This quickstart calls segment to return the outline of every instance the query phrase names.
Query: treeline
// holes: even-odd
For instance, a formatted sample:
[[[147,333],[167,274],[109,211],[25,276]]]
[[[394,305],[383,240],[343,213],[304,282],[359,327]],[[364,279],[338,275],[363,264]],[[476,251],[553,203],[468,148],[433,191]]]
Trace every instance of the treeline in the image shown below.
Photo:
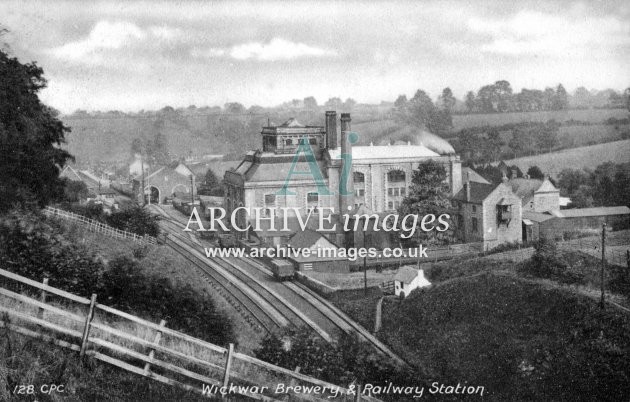
[[[503,158],[513,158],[543,152],[550,152],[559,146],[559,132],[560,124],[553,119],[545,123],[531,122],[515,123],[492,127],[488,126],[467,128],[461,130],[449,141],[465,163],[487,163],[499,160]],[[505,141],[506,136],[510,139]]]
[[[581,208],[603,206],[630,206],[630,163],[616,164],[611,162],[607,162],[598,166],[594,170],[584,169],[572,169],[568,168],[563,170],[559,173],[557,183],[562,195],[572,198],[570,206],[574,208]]]

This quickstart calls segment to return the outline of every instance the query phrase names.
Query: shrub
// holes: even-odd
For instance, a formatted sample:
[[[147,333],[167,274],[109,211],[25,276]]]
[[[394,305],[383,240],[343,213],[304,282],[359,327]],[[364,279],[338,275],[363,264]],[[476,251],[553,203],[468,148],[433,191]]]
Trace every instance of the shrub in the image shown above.
[[[530,261],[525,263],[520,269],[522,273],[545,279],[550,279],[569,284],[584,284],[585,280],[584,274],[572,268],[564,254],[559,252],[555,241],[547,238],[542,238],[534,245],[535,251]]]
[[[103,273],[102,279],[98,292],[100,300],[104,303],[122,310],[132,310],[137,314],[150,317],[155,321],[165,319],[169,327],[220,345],[227,344],[235,338],[231,324],[228,319],[216,310],[213,300],[207,295],[198,292],[188,285],[176,286],[166,278],[145,273],[134,259],[125,256],[113,259],[109,264],[109,269]]]
[[[127,231],[141,235],[149,235],[155,237],[159,234],[159,228],[156,217],[151,215],[148,211],[139,206],[134,206],[129,208],[114,212],[104,219],[105,223],[115,228]]]

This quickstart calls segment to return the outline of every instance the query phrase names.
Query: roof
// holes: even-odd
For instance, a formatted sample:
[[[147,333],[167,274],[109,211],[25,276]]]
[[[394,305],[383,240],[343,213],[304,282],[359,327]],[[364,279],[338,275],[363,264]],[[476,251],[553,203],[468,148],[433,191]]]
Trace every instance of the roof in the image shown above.
[[[470,188],[470,200],[467,200],[466,182],[463,188],[452,198],[455,200],[479,204],[483,202],[487,197],[498,185],[494,184],[487,184],[475,182],[469,182]]]
[[[399,268],[397,272],[394,277],[394,280],[408,284],[412,282],[418,275],[419,271],[417,268],[407,265]]]
[[[542,180],[534,179],[516,178],[511,179],[507,182],[511,187],[513,192],[525,203],[531,199],[536,191],[542,186],[543,182]]]
[[[487,184],[492,184],[484,178],[471,168],[469,167],[463,167],[462,170],[462,182],[467,182],[467,181],[480,183]]]
[[[547,177],[543,182],[541,186],[535,191],[536,193],[543,192],[557,192],[559,191],[551,182]]]
[[[311,170],[309,163],[303,160],[298,161],[293,170],[295,174],[289,175],[294,162],[278,158],[279,162],[275,164],[273,160],[259,162],[255,162],[244,160],[235,171],[238,174],[243,175],[247,182],[264,182],[279,181],[283,182],[287,180],[291,181],[308,180],[313,181],[313,176],[310,174]],[[326,178],[326,171],[323,160],[317,160],[317,164],[320,170],[322,177]],[[309,174],[300,174],[296,172],[309,172]]]
[[[600,207],[590,208],[570,209],[566,209],[558,211],[554,211],[553,214],[558,217],[564,218],[583,217],[601,216],[622,215],[630,215],[630,209],[626,206],[614,206],[612,207]]]
[[[75,169],[74,169],[70,166],[66,166],[62,171],[60,174],[60,177],[65,178],[63,177],[67,178],[72,181],[83,181],[83,179],[79,175]]]
[[[307,229],[303,231],[299,231],[290,239],[289,243],[291,247],[296,248],[310,248],[320,240],[323,236],[315,231],[310,229]]]
[[[524,210],[523,209],[522,214],[523,221],[529,220],[529,221],[541,223],[554,218],[554,216],[547,213],[543,213]]]
[[[294,117],[290,118],[278,127],[305,127],[305,126],[299,123]]]
[[[439,154],[422,145],[388,145],[380,146],[371,145],[367,146],[352,146],[352,161],[372,159],[388,159],[395,158],[399,159],[410,158],[424,158],[439,157]],[[340,159],[341,148],[337,148],[335,149],[329,149],[328,151],[332,159]]]

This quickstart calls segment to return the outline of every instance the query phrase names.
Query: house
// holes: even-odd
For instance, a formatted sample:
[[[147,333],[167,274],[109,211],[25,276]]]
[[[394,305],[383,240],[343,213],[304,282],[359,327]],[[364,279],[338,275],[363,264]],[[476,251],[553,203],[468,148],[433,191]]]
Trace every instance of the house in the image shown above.
[[[456,231],[461,240],[465,242],[482,242],[484,249],[490,249],[505,243],[521,242],[522,230],[521,226],[522,214],[521,200],[512,190],[511,186],[504,181],[498,185],[473,182],[466,182],[461,190],[451,199],[456,215]]]
[[[513,178],[508,182],[512,190],[521,200],[523,211],[528,211],[542,213],[560,210],[560,198],[559,191],[551,182],[548,177],[543,180],[524,178]]]
[[[302,271],[309,271],[343,273],[349,273],[349,261],[347,257],[338,257],[339,248],[324,236],[314,230],[306,229],[307,230],[297,232],[289,241],[287,247],[291,248],[297,251],[309,249],[310,256],[299,253],[299,255],[293,255],[288,258],[295,264],[297,270]]]
[[[296,208],[317,213],[317,207],[333,208],[334,214],[345,215],[351,208],[363,205],[375,213],[396,211],[409,190],[413,172],[421,162],[431,160],[441,163],[446,168],[448,182],[453,194],[461,189],[461,163],[450,147],[433,147],[421,145],[370,145],[362,146],[352,145],[357,141],[356,134],[351,132],[351,119],[349,114],[341,114],[340,125],[340,142],[338,138],[336,111],[327,111],[325,117],[325,126],[304,126],[293,118],[278,126],[267,126],[262,128],[262,150],[250,151],[236,168],[225,172],[225,208],[228,215],[238,207],[259,208],[269,211],[281,208]],[[353,234],[336,233],[335,243],[345,245]],[[348,171],[345,194],[338,190],[346,172]],[[242,215],[236,218],[240,225],[249,219],[241,209]],[[305,149],[310,150],[310,155],[306,155]]]
[[[430,286],[431,284],[425,277],[422,269],[418,269],[412,266],[407,265],[399,268],[394,278],[394,292],[396,296],[407,297],[415,289],[423,287]]]

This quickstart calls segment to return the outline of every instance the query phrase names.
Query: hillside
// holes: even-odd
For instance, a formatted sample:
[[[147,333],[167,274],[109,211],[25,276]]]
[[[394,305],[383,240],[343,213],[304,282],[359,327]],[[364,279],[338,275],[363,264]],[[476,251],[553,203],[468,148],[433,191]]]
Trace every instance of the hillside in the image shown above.
[[[628,117],[628,111],[625,109],[581,109],[579,110],[543,111],[531,112],[518,112],[502,113],[453,115],[453,121],[454,129],[457,131],[466,128],[484,126],[488,125],[493,126],[525,122],[546,122],[553,119],[560,123],[572,120],[593,123],[600,123],[610,118],[624,119]]]
[[[546,288],[514,278],[486,273],[479,276],[451,281],[414,294],[403,302],[389,301],[384,304],[382,337],[399,354],[410,359],[412,363],[426,366],[439,382],[451,384],[465,381],[470,385],[486,387],[488,400],[629,400],[630,389],[626,374],[630,371],[630,316],[609,308],[602,312],[595,301],[562,290]]]
[[[630,140],[617,141],[575,148],[532,156],[518,158],[504,161],[509,165],[517,165],[524,173],[530,167],[534,165],[540,167],[542,171],[556,177],[560,171],[566,168],[573,168],[571,169],[584,168],[593,169],[599,165],[606,162],[623,163],[630,161]]]

